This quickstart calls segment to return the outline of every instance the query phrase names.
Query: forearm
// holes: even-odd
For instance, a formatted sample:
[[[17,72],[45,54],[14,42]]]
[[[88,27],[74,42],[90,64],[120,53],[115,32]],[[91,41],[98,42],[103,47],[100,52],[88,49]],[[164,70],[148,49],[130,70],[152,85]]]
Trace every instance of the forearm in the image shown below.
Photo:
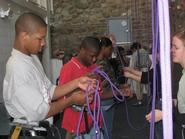
[[[137,76],[140,76],[141,78],[142,72],[134,69],[133,70],[132,68],[131,73]]]
[[[124,76],[128,78],[130,78],[139,82],[141,81],[142,72],[129,67],[125,67],[124,70]]]
[[[58,85],[55,90],[54,93],[53,98],[54,100],[66,95],[70,93],[77,88],[78,88],[78,79],[74,79],[76,80],[73,80],[67,83],[62,85]]]
[[[72,100],[70,97],[65,99],[60,99],[51,103],[50,106],[49,112],[48,113],[46,117],[46,119],[57,114],[58,113],[62,111],[67,107],[73,104],[72,101]]]
[[[129,77],[129,78],[139,82],[141,82],[141,76],[135,75],[136,74],[131,74]]]

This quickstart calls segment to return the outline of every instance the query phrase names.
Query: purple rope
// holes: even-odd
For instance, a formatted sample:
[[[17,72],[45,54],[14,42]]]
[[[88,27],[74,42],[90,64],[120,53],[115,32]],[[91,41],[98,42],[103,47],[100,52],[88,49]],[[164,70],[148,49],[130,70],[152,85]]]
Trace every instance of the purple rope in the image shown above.
[[[156,1],[152,1],[152,23],[153,43],[153,58],[154,62],[155,62],[157,49],[159,46],[156,45],[160,45],[160,63],[161,67],[162,85],[162,98],[163,118],[163,127],[164,127],[163,131],[163,135],[164,139],[169,139],[173,138],[172,125],[171,96],[171,77],[169,74],[171,73],[170,62],[170,40],[169,13],[168,0],[157,0]],[[155,110],[154,112],[155,107],[156,87],[156,83],[155,79],[156,72],[155,67],[156,63],[155,63],[154,68],[154,79],[153,84],[154,82],[153,94],[152,113],[150,129],[150,139],[154,139],[154,120]],[[156,31],[155,33],[154,26],[154,20],[155,18],[156,27]],[[157,12],[156,17],[154,14],[154,12]],[[159,36],[160,38],[160,43],[159,40]]]
[[[107,74],[99,69],[98,67],[97,69],[95,69],[94,73],[100,74],[100,75],[106,79],[109,83],[111,87],[113,94],[118,101],[124,101],[125,102],[126,112],[128,124],[132,129],[138,131],[143,130],[144,126],[145,128],[146,122],[145,122],[141,128],[136,128],[132,125],[130,121],[128,111],[126,98],[125,100],[124,97],[122,94],[122,93],[111,81]],[[116,95],[115,91],[117,91],[123,98],[121,99],[119,99]]]
[[[100,98],[98,90],[98,88],[96,88],[96,90],[94,98],[94,115],[93,115],[95,120],[94,121],[95,138],[99,138],[99,135],[101,135],[97,133],[100,133],[100,129],[98,125],[100,114]],[[97,80],[98,85],[96,86],[99,87],[99,82]]]
[[[153,91],[152,107],[151,115],[150,130],[150,139],[154,139],[154,133],[155,117],[155,110],[156,94],[156,66],[157,48],[159,43],[157,42],[159,41],[158,38],[159,27],[158,22],[158,8],[156,2],[158,0],[152,0],[152,36],[153,40],[152,45],[152,50],[153,56],[152,54],[153,70],[153,89],[152,93]]]
[[[93,114],[90,107],[89,98],[88,100],[88,95],[86,95],[87,107],[88,105],[87,109],[88,107],[88,112],[92,119],[94,124],[93,127],[94,127],[94,131],[95,139],[99,138],[100,134],[100,129],[98,123],[99,123],[100,111],[100,98],[98,88],[99,90],[99,81],[97,81],[97,84],[94,97],[94,109]],[[88,94],[88,90],[87,89],[86,94]]]
[[[99,90],[99,83],[97,80],[97,85],[95,90],[91,90],[93,89],[89,87],[93,84],[91,83],[90,82],[85,92],[86,96],[87,108],[88,113],[91,117],[94,124],[93,128],[94,126],[94,129],[95,139],[99,139],[100,137],[100,129],[98,124],[100,115],[100,98],[98,88]],[[76,134],[78,139],[80,139],[80,133],[79,131],[82,119],[83,113],[85,109],[85,106],[83,106],[81,112],[77,127],[77,131]],[[91,92],[95,92],[94,99],[94,114],[92,113],[90,105],[89,97],[88,97]],[[97,115],[96,113],[97,110]],[[97,101],[97,105],[96,103]]]
[[[122,102],[124,101],[124,97],[122,93],[111,81],[107,74],[103,71],[102,71],[98,68],[97,67],[94,71],[94,73],[100,74],[100,75],[106,79],[109,83],[111,87],[112,91],[113,94],[116,99]],[[115,92],[119,93],[122,97],[122,98],[121,100],[118,96],[117,98],[117,94]]]
[[[78,122],[76,134],[78,139],[80,139],[80,127],[83,115],[84,109],[86,107],[83,106],[81,111],[79,121]]]
[[[163,138],[166,139],[172,139],[173,137],[173,131],[172,112],[172,101],[171,82],[171,72],[170,53],[170,32],[169,13],[169,1],[167,0],[160,0],[159,2],[158,0],[159,11],[160,17],[159,15],[160,37],[160,41],[161,45],[160,49],[161,55],[160,60],[161,64],[162,86],[162,99],[163,117]]]
[[[88,111],[88,113],[91,117],[94,124],[93,126],[94,128],[95,139],[99,139],[100,137],[100,129],[98,124],[100,116],[101,115],[102,115],[103,123],[105,126],[105,131],[108,137],[108,134],[107,129],[100,106],[100,99],[99,90],[99,81],[97,81],[97,85],[95,90],[93,90],[89,87],[92,85],[90,82],[87,88],[85,93],[86,95],[86,99]],[[100,68],[96,68],[93,72],[95,74],[99,74],[106,79],[109,83],[111,87],[112,91],[113,94],[115,98],[119,101],[123,102],[125,100],[125,103],[127,116],[128,122],[130,127],[137,131],[142,130],[144,126],[140,129],[136,128],[133,127],[129,120],[128,110],[127,105],[127,103],[121,91],[113,84],[107,74],[99,69]],[[90,106],[89,98],[88,96],[90,92],[95,92],[94,97],[94,113],[92,113]],[[79,120],[77,128],[77,138],[80,139],[80,135],[79,130],[82,119],[84,109],[86,108],[83,105]],[[116,92],[120,94],[121,97],[122,95],[122,99],[118,98]]]

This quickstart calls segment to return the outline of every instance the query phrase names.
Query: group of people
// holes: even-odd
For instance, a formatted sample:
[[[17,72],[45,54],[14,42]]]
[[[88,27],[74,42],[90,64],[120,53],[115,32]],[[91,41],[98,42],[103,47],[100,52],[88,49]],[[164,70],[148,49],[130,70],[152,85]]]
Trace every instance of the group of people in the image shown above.
[[[4,79],[3,90],[4,103],[8,112],[13,119],[13,123],[17,123],[23,125],[39,126],[40,122],[49,118],[64,110],[64,114],[62,126],[67,131],[66,136],[67,139],[74,138],[76,134],[77,125],[79,120],[81,106],[86,105],[86,96],[85,92],[87,88],[91,87],[91,90],[95,90],[97,85],[97,80],[100,80],[99,93],[103,100],[100,105],[106,106],[110,106],[107,112],[107,108],[103,109],[102,110],[105,117],[105,126],[102,122],[102,118],[100,118],[99,125],[100,127],[107,128],[108,134],[103,133],[104,138],[111,138],[111,134],[113,117],[113,107],[114,103],[113,96],[111,92],[111,88],[103,78],[99,77],[93,77],[90,75],[94,69],[98,66],[103,70],[108,66],[107,60],[111,55],[113,48],[112,41],[106,37],[102,37],[101,39],[94,37],[86,37],[81,44],[79,53],[63,66],[60,73],[59,85],[54,85],[49,81],[39,60],[37,54],[43,50],[45,45],[45,38],[47,31],[47,27],[45,21],[38,15],[31,13],[24,13],[16,20],[15,27],[15,40],[11,55],[6,66],[6,74]],[[92,134],[92,119],[85,110],[80,127],[80,133],[82,138],[86,138]],[[88,95],[89,102],[93,106],[93,93]],[[15,125],[12,130],[12,136],[16,130],[16,126]],[[47,138],[55,138],[51,134],[47,134]],[[113,71],[110,66],[110,72],[109,77]],[[27,126],[22,130],[27,130]]]
[[[98,75],[92,75],[92,72],[98,67],[103,71],[107,73],[110,78],[122,92],[122,94],[115,94],[123,96],[129,91],[127,86],[122,85],[116,80],[114,70],[109,60],[110,57],[113,51],[114,42],[111,38],[105,37],[98,38],[94,37],[88,37],[84,38],[80,46],[79,53],[65,64],[62,68],[60,74],[59,85],[54,85],[49,81],[39,60],[37,54],[43,50],[45,45],[45,38],[47,31],[47,27],[45,21],[38,15],[31,13],[24,13],[16,20],[15,27],[15,39],[11,55],[6,66],[6,74],[4,79],[3,90],[4,103],[8,112],[13,119],[14,123],[25,125],[39,126],[39,122],[47,119],[64,110],[64,114],[61,127],[67,130],[65,139],[77,138],[76,132],[82,106],[87,106],[86,97],[88,97],[93,113],[93,92],[86,96],[85,91],[90,87],[93,91],[97,90],[97,81],[100,82],[98,89],[101,99],[101,107],[104,120],[100,116],[98,123],[102,129],[101,136],[106,139],[111,138],[112,125],[114,112],[114,105],[115,103],[111,87],[107,80]],[[172,56],[173,62],[178,63],[185,69],[185,31],[176,34],[172,40]],[[177,111],[175,114],[175,119],[181,124],[185,123],[184,117],[185,113],[185,101],[184,84],[185,80],[184,69],[183,74],[179,83],[179,89],[177,99]],[[84,109],[83,115],[79,130],[81,138],[91,138],[92,136],[96,136],[93,128],[93,121],[92,117],[88,115],[87,109]],[[152,78],[148,80],[147,73],[128,68],[124,68],[123,76],[130,78],[142,83],[152,82]],[[157,109],[155,114],[156,122],[162,120],[162,110]],[[149,122],[151,119],[151,112],[145,117]],[[49,134],[48,133],[46,138],[57,138]],[[151,76],[153,71],[151,69]]]
[[[173,113],[174,131],[174,138],[176,139],[180,139],[182,138],[182,134],[185,135],[182,132],[183,125],[185,124],[185,95],[184,91],[185,91],[184,83],[185,79],[184,80],[185,58],[185,30],[178,32],[173,36],[172,41],[171,53],[172,59],[173,62],[181,65],[183,69],[182,72],[182,76],[179,82],[179,85],[177,95],[172,101],[173,101]],[[150,84],[153,85],[153,74],[154,70],[152,69],[149,70],[149,73],[140,71],[130,68],[124,68],[124,76],[135,80],[139,82],[144,84],[148,83],[152,83]],[[155,118],[154,118],[156,123],[161,122],[161,121],[163,118],[162,113],[162,109],[161,94],[158,94],[159,98],[157,102],[157,105],[155,111]],[[156,70],[158,71],[156,76],[157,76],[159,83],[159,84],[156,89],[157,92],[161,93],[161,83],[160,70],[159,64],[156,65]],[[151,111],[150,113],[146,115],[146,120],[151,121]],[[159,139],[162,139],[163,138],[162,131],[160,133],[162,134],[158,135],[157,135]],[[162,126],[160,129],[162,130]]]
[[[60,77],[59,84],[64,84],[72,80],[85,75],[90,74],[98,67],[102,71],[106,72],[111,80],[122,92],[122,94],[115,94],[122,96],[124,92],[124,88],[120,85],[117,82],[115,76],[114,71],[110,63],[109,59],[112,53],[113,49],[113,45],[111,40],[107,37],[101,37],[100,39],[95,37],[87,37],[82,41],[78,55],[76,57],[72,57],[72,59],[63,66],[60,73]],[[111,138],[112,126],[114,111],[114,107],[115,101],[113,98],[113,93],[110,85],[109,82],[99,75],[95,75],[96,77],[100,82],[100,92],[99,90],[101,101],[101,107],[104,120],[104,124],[102,118],[100,118],[99,125],[103,129],[102,131],[103,137],[107,139]],[[66,138],[69,139],[75,137],[81,110],[78,106],[73,106],[65,109],[62,124],[62,128],[66,129],[67,133],[66,134]],[[84,116],[81,123],[80,130],[81,133],[84,138],[88,138],[89,135],[91,137],[95,135],[94,134],[92,126],[93,125],[91,116],[86,114],[86,111],[84,111]]]
[[[32,13],[24,13],[16,20],[15,27],[15,39],[12,51],[11,56],[8,61],[6,67],[6,72],[3,85],[3,96],[5,105],[7,110],[9,114],[13,119],[13,123],[18,123],[24,125],[35,125],[39,126],[39,122],[49,118],[62,111],[66,108],[74,104],[80,105],[84,105],[86,102],[86,96],[84,92],[89,85],[89,82],[91,82],[91,87],[92,89],[96,87],[96,80],[85,76],[77,78],[63,85],[53,85],[47,77],[41,64],[37,56],[38,53],[41,52],[45,45],[45,38],[47,31],[47,27],[45,21],[40,17]],[[90,103],[93,99],[93,95],[88,95]],[[69,95],[64,99],[61,97]],[[25,131],[26,129],[29,127],[25,127]],[[48,138],[52,138],[50,135]]]

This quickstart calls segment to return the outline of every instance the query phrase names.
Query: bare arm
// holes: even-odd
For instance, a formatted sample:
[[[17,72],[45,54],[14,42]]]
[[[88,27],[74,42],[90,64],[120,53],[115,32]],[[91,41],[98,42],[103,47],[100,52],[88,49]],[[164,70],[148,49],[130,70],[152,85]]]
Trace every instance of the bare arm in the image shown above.
[[[142,74],[142,72],[138,70],[133,69],[135,68],[125,67],[124,70],[124,72],[131,72],[129,73],[133,74],[137,76],[141,76]]]
[[[68,107],[73,104],[75,104],[82,105],[86,103],[86,97],[84,91],[76,91],[74,92],[68,97],[64,99],[59,99],[55,101],[50,104],[50,108],[48,113],[46,117],[47,118],[48,118],[55,115],[56,114],[60,112],[67,107]],[[89,101],[92,102],[93,98],[93,96],[91,95],[89,95]]]
[[[46,117],[46,119],[50,117],[55,115],[63,110],[65,110],[63,109],[71,105],[72,105],[72,100],[70,97],[65,99],[60,99],[51,103],[50,106],[49,112],[48,113]]]
[[[124,76],[128,78],[130,78],[136,81],[141,82],[141,80],[142,72],[134,69],[133,68],[125,67],[124,70]]]
[[[94,79],[92,79],[88,77],[80,77],[80,78],[73,80],[61,86],[62,85],[57,86],[54,92],[53,98],[52,99],[54,100],[66,95],[71,93],[71,92],[77,88],[81,88],[82,90],[86,90],[87,86],[88,88],[89,82],[93,82],[92,85],[95,85],[96,84],[96,80]],[[93,87],[95,86],[90,86]]]

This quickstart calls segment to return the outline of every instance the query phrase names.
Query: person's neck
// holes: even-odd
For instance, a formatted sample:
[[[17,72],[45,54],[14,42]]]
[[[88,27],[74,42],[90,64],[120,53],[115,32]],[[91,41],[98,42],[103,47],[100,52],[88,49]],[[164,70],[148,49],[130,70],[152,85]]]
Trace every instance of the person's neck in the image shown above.
[[[77,55],[77,58],[80,63],[85,66],[88,67],[83,61],[80,55]]]
[[[14,44],[13,48],[17,50],[26,55],[30,56],[30,54],[24,49],[23,44],[19,41],[15,41]]]
[[[100,60],[103,60],[104,59],[104,55],[103,54],[99,54],[97,58]]]

